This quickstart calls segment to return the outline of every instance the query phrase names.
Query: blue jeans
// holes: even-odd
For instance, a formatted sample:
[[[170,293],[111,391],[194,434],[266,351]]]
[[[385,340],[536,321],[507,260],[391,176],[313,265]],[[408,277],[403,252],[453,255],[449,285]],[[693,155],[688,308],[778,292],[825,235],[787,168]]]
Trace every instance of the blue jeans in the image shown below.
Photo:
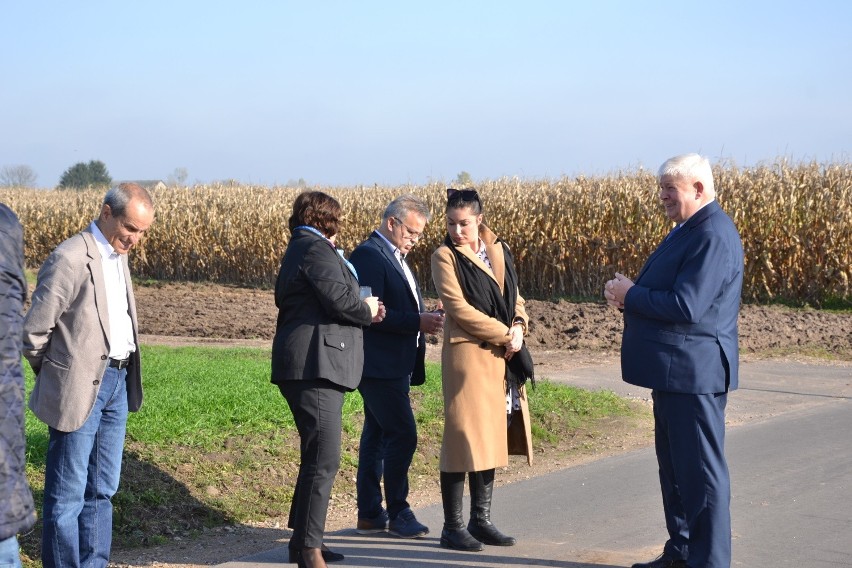
[[[392,521],[400,512],[410,506],[407,500],[409,489],[408,473],[417,445],[417,430],[410,400],[410,376],[397,379],[385,379],[363,378],[358,388],[364,402],[364,426],[360,440],[359,461],[356,478],[358,518],[372,518],[381,514],[382,495],[380,483],[383,477],[387,512]]]
[[[126,371],[108,367],[103,375],[97,399],[89,417],[80,429],[73,432],[63,432],[50,428],[46,463],[43,514],[42,559],[44,568],[103,568],[107,566],[110,554],[112,530],[112,497],[118,489],[128,410],[126,383]]]
[[[4,540],[0,541],[0,568],[21,568],[22,564],[20,559],[19,548],[19,544],[16,537],[12,536]]]

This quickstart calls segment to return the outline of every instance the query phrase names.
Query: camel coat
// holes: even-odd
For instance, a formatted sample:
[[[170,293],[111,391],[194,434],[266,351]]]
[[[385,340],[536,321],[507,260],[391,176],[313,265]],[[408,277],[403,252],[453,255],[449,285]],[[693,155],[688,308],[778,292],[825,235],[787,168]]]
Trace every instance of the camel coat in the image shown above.
[[[532,443],[526,389],[520,388],[520,411],[513,414],[511,427],[507,428],[504,346],[510,329],[504,323],[477,310],[466,301],[457,277],[455,256],[447,245],[442,245],[432,255],[431,266],[434,283],[446,314],[442,355],[442,379],[445,420],[439,470],[447,472],[466,472],[487,470],[508,465],[508,455],[526,455],[528,463],[532,465]],[[457,248],[478,267],[495,279],[502,291],[504,285],[505,265],[503,249],[494,234],[483,224],[480,231],[494,274],[468,246]],[[514,317],[528,321],[523,298],[518,294]]]

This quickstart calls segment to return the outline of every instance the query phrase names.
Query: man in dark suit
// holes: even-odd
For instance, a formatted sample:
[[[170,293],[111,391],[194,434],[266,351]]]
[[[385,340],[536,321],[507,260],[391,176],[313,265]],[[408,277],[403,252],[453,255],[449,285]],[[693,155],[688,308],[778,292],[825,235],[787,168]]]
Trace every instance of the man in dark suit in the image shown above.
[[[634,282],[619,273],[604,286],[607,303],[624,311],[624,328],[621,353],[623,379],[630,384],[651,388],[654,405],[655,442],[668,538],[661,556],[651,562],[634,564],[632,568],[730,568],[731,556],[730,481],[724,452],[725,410],[728,391],[738,387],[738,340],[737,325],[743,273],[743,253],[740,237],[733,223],[716,202],[712,171],[707,159],[692,153],[667,160],[658,171],[661,201],[669,218],[678,224],[650,256]]]
[[[408,472],[417,444],[416,426],[409,398],[410,386],[425,382],[425,333],[438,333],[443,327],[443,314],[425,311],[420,289],[415,276],[404,259],[420,237],[430,217],[428,206],[419,197],[404,195],[391,202],[386,209],[380,226],[351,253],[350,260],[357,270],[360,284],[371,287],[373,295],[382,301],[386,309],[385,320],[364,329],[364,367],[359,389],[364,401],[365,420],[360,442],[358,471],[356,480],[358,513],[357,531],[362,534],[387,530],[396,536],[404,538],[421,537],[430,531],[416,519],[407,501],[409,489]],[[386,510],[382,507],[381,480],[384,476]]]

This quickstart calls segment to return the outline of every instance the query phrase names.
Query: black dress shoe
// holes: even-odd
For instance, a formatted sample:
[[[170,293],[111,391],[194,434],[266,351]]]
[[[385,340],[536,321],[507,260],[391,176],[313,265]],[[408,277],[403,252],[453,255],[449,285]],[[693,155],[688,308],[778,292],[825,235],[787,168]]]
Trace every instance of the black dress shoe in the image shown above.
[[[646,563],[636,563],[632,565],[632,568],[689,568],[685,560],[671,557],[663,554],[656,559]]]
[[[443,529],[441,534],[440,543],[440,547],[461,551],[474,552],[483,551],[482,543],[473,537],[464,527],[460,529]]]
[[[344,560],[344,555],[332,551],[323,544],[321,547],[321,554],[325,562],[328,563],[338,562]],[[289,563],[300,564],[302,554],[300,549],[289,549]]]
[[[321,554],[326,563],[330,563],[342,561],[345,558],[343,554],[334,552],[330,550],[324,543],[321,547]]]
[[[469,533],[477,540],[485,544],[493,546],[512,546],[516,544],[516,538],[502,534],[491,522],[481,521],[475,523],[472,519],[467,528]]]

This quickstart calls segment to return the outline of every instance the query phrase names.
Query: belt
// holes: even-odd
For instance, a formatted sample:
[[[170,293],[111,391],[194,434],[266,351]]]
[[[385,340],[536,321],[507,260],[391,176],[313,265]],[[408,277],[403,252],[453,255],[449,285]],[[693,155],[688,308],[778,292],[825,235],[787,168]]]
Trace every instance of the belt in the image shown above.
[[[127,368],[130,362],[130,358],[129,357],[125,359],[116,359],[110,358],[108,366],[113,368],[122,369]]]

